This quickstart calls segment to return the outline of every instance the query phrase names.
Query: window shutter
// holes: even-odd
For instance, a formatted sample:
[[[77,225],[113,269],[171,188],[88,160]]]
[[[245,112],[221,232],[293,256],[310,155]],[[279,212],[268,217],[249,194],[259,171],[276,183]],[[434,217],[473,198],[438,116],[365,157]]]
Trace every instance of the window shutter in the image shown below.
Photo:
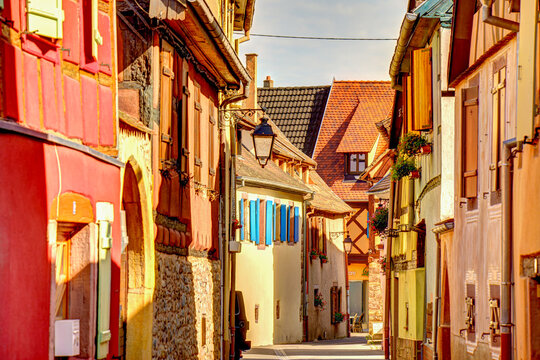
[[[431,48],[414,50],[412,56],[412,66],[413,98],[413,114],[414,119],[413,124],[413,130],[421,130],[430,129],[432,126],[432,81],[431,58]]]
[[[330,291],[331,291],[330,295],[331,311],[330,310],[331,323],[334,324],[335,322],[335,317],[334,315],[337,310],[337,290],[335,286],[332,286]]]
[[[111,338],[110,323],[110,310],[111,288],[111,257],[110,250],[112,246],[112,231],[111,222],[100,220],[98,223],[99,229],[98,246],[99,250],[98,279],[98,285],[97,324],[97,359],[101,359],[106,358],[109,351],[109,342]]]
[[[273,233],[272,240],[275,241],[277,240],[277,221],[276,214],[277,216],[276,208],[277,206],[275,202],[273,204]]]
[[[462,90],[463,107],[462,114],[462,196],[466,198],[477,198],[478,174],[478,91],[478,87],[470,87]]]
[[[92,55],[97,61],[98,57],[98,45],[103,45],[103,39],[99,32],[98,25],[98,15],[99,17],[98,8],[98,4],[99,0],[91,0],[92,14],[91,24],[92,26]]]
[[[287,217],[287,206],[283,204],[281,206],[281,216],[280,214],[281,220],[281,239],[280,239],[282,242],[287,241],[288,237],[287,236],[288,232],[287,231],[288,218]]]
[[[252,241],[256,241],[256,235],[257,231],[256,230],[257,226],[256,225],[256,201],[251,199],[250,204],[250,240]]]
[[[289,206],[288,207],[288,241],[292,243],[294,240],[294,209],[292,205],[291,205]]]
[[[367,214],[367,218],[366,233],[368,235],[366,235],[369,240],[370,234],[370,215],[368,210]]]
[[[493,108],[492,119],[491,159],[490,168],[490,174],[491,182],[490,187],[492,192],[500,189],[500,177],[499,162],[501,159],[501,146],[503,137],[502,134],[502,128],[505,118],[505,99],[506,91],[505,87],[506,81],[506,68],[504,67],[493,74],[492,104]]]
[[[272,244],[273,222],[273,202],[271,201],[266,201],[266,240],[265,244],[267,245],[271,245]]]
[[[189,147],[188,142],[188,99],[189,95],[188,84],[188,72],[189,66],[186,60],[182,58],[182,85],[181,104],[178,113],[181,118],[180,141],[180,147],[179,151],[181,154],[181,170],[184,174],[188,174]]]
[[[299,207],[294,207],[294,241],[296,244],[299,240],[300,224],[299,221]]]
[[[245,240],[248,240],[249,238],[250,221],[249,214],[250,213],[249,208],[250,205],[248,199],[247,201],[247,196],[243,198],[244,202],[244,236]]]
[[[62,8],[62,0],[27,0],[27,32],[35,33],[47,37],[55,39],[61,39],[63,35],[62,30],[62,23],[64,19],[64,14]]]
[[[327,254],[327,240],[328,242],[327,233],[327,220],[326,218],[322,218],[322,226],[323,232],[322,230],[323,244],[323,249],[322,249],[324,254]]]
[[[266,242],[266,205],[267,201],[266,200],[262,200],[261,202],[260,200],[259,227],[259,244],[265,244]]]
[[[244,240],[244,230],[245,232],[244,223],[244,200],[242,199],[240,199],[239,211],[240,213],[239,215],[241,228],[240,229],[240,240]]]
[[[159,152],[160,156],[160,168],[162,168],[171,160],[172,146],[173,140],[171,134],[172,99],[172,81],[174,77],[173,68],[173,61],[174,51],[171,45],[163,41],[161,55],[161,85],[160,89],[161,95],[160,111],[161,115],[160,120],[160,148]]]
[[[258,199],[256,200],[255,211],[255,227],[253,233],[254,231],[255,236],[255,240],[256,244],[259,244],[260,242],[260,199]]]
[[[281,227],[282,229],[281,222],[281,206],[277,204],[275,204],[275,221],[276,225],[275,230],[275,240],[277,241],[281,241]]]

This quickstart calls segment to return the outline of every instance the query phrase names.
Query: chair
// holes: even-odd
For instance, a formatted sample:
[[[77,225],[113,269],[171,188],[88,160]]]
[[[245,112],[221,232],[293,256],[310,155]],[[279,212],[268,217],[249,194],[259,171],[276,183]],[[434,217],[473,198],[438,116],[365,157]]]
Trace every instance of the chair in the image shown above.
[[[355,332],[359,333],[362,331],[361,327],[361,323],[364,314],[362,314],[359,316],[356,314],[353,320],[352,331]]]
[[[351,318],[349,319],[351,331],[354,332],[355,332],[355,324],[357,321],[358,315],[356,312],[355,315]]]

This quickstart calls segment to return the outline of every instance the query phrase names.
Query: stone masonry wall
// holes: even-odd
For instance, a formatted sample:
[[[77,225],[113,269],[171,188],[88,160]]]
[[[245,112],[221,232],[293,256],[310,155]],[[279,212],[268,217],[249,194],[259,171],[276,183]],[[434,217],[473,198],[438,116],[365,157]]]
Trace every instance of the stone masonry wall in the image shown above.
[[[220,263],[202,256],[182,256],[174,254],[167,254],[156,251],[156,284],[154,296],[153,353],[153,359],[182,359],[186,360],[197,359],[220,359]]]
[[[369,286],[368,293],[369,295],[368,308],[369,328],[370,334],[373,334],[373,323],[379,323],[383,321],[383,306],[384,302],[381,285],[381,267],[376,258],[369,265]]]

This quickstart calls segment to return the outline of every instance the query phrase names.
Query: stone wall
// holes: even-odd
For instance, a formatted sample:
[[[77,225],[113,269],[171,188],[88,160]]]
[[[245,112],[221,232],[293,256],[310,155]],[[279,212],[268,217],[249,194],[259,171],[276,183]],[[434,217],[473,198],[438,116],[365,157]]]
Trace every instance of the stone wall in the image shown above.
[[[153,353],[153,359],[220,359],[220,261],[210,260],[203,253],[185,256],[174,254],[166,254],[156,250],[156,284],[154,296]]]
[[[373,335],[373,323],[379,323],[383,322],[383,309],[384,301],[381,284],[381,277],[383,277],[383,274],[381,274],[381,266],[378,261],[378,259],[375,259],[369,263],[369,285],[368,294],[369,298],[368,305],[369,333]]]

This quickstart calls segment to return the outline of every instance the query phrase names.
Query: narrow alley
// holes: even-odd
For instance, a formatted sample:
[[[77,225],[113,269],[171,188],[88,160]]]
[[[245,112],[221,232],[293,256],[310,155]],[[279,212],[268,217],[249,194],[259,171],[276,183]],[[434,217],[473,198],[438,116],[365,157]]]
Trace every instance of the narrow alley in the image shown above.
[[[288,360],[320,360],[324,359],[331,360],[367,360],[384,359],[384,354],[380,349],[380,342],[376,344],[372,343],[368,344],[366,337],[367,334],[351,334],[351,338],[345,338],[334,340],[323,340],[312,342],[307,342],[296,344],[267,346],[254,348],[243,354],[243,359]]]

